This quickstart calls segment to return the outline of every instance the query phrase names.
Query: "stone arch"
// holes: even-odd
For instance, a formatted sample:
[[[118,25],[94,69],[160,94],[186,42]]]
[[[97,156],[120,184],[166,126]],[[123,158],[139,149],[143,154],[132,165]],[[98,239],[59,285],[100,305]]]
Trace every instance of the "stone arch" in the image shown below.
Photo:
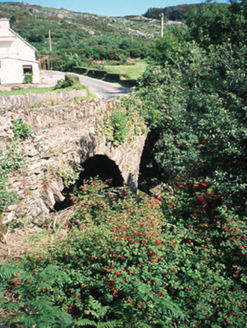
[[[74,187],[78,188],[88,179],[98,177],[101,181],[111,180],[111,187],[120,187],[124,185],[124,180],[121,173],[119,168],[115,162],[105,155],[95,155],[85,160],[81,165],[82,170],[77,181],[76,180],[75,184],[63,190],[63,194],[65,198],[62,202],[59,201],[54,204],[54,210],[58,211],[66,208],[72,205],[69,195],[72,191]]]

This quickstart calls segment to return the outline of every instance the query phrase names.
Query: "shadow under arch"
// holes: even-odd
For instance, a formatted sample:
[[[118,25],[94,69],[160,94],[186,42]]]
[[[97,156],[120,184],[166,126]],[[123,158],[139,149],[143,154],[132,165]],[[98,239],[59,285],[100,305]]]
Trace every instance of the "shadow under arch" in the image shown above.
[[[111,180],[111,187],[120,187],[124,185],[124,180],[118,167],[116,163],[107,156],[105,155],[95,155],[85,160],[81,165],[82,170],[80,173],[79,177],[75,183],[75,184],[70,186],[62,191],[62,193],[66,199],[62,202],[56,202],[54,206],[54,211],[59,211],[69,207],[73,205],[71,201],[69,196],[72,192],[74,188],[78,188],[85,183],[85,181],[91,178],[98,177],[101,181]]]
[[[81,165],[83,169],[83,170],[80,174],[79,181],[88,180],[89,178],[98,176],[99,179],[103,181],[108,180],[112,180],[112,181],[111,185],[114,187],[118,187],[123,186],[124,181],[120,171],[118,167],[114,161],[110,159],[105,155],[93,155],[95,156],[89,158]]]

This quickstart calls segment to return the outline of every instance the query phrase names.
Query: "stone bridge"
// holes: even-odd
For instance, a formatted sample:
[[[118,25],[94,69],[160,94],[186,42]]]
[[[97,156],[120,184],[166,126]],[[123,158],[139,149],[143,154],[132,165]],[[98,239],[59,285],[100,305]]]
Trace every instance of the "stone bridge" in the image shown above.
[[[68,101],[58,105],[47,105],[38,108],[30,107],[12,108],[8,110],[0,109],[0,149],[12,156],[14,161],[19,161],[17,170],[9,177],[8,182],[10,189],[16,193],[19,200],[18,204],[9,206],[3,216],[3,223],[13,220],[17,216],[24,216],[28,219],[42,221],[46,220],[52,212],[64,208],[64,201],[71,187],[75,182],[78,184],[88,177],[97,175],[103,179],[112,179],[113,186],[120,186],[125,182],[134,192],[137,188],[140,162],[146,136],[145,127],[141,132],[130,135],[127,141],[118,146],[114,145],[106,140],[104,133],[99,133],[104,117],[115,108],[121,107],[120,100],[110,100],[100,99],[91,101]],[[10,127],[12,119],[20,119],[31,126],[35,133],[25,141],[13,140],[13,132]],[[78,177],[78,170],[82,171]]]

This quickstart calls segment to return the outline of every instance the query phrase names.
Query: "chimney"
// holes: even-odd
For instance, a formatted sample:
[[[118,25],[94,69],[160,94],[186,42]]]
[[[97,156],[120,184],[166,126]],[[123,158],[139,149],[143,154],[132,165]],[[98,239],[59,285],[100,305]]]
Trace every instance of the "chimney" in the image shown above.
[[[8,30],[10,28],[10,24],[9,19],[5,18],[0,18],[0,30]]]

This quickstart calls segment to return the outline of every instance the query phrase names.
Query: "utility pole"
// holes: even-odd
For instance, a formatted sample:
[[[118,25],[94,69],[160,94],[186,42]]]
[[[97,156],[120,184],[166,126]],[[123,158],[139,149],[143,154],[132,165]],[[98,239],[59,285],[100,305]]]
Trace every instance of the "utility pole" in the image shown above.
[[[161,37],[163,37],[164,33],[164,14],[162,11],[161,16]]]
[[[50,50],[49,59],[49,70],[52,70],[52,48],[51,37],[51,33],[49,29],[49,46]]]
[[[51,33],[49,29],[49,41],[50,53],[52,52],[52,48],[51,37]]]

